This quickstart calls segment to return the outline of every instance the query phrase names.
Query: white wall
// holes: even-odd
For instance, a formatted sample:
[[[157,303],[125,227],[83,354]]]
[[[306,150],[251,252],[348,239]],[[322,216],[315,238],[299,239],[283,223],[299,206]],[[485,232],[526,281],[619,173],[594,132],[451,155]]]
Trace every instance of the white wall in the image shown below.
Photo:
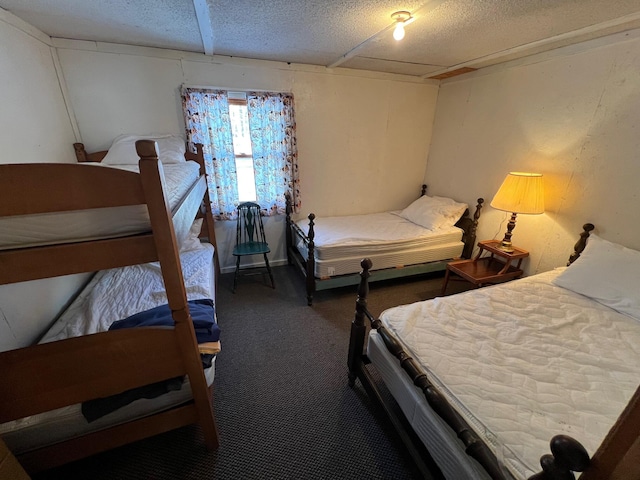
[[[184,135],[184,124],[179,94],[180,85],[293,92],[295,101],[303,212],[300,216],[364,213],[401,208],[417,197],[425,169],[437,93],[437,83],[404,76],[338,69],[331,71],[326,68],[200,55],[173,51],[86,42],[55,40],[82,139],[89,151],[108,148],[112,139],[122,133],[172,132]],[[265,226],[275,262],[285,259],[283,217],[268,218]],[[235,238],[235,222],[220,222],[216,228],[222,267],[232,265],[231,249]]]
[[[589,222],[596,224],[596,233],[612,241],[640,250],[640,215],[638,185],[640,173],[640,32],[636,30],[530,57],[447,81],[441,85],[425,179],[433,194],[447,194],[471,203],[479,196],[485,197],[486,205],[480,223],[478,239],[502,238],[509,214],[491,209],[489,203],[508,171],[530,171],[544,173],[546,213],[539,216],[519,215],[513,235],[513,243],[532,252],[526,267],[529,273],[544,271],[565,264],[584,223]]]
[[[29,162],[75,162],[72,144],[75,138],[59,84],[51,49],[47,44],[48,38],[0,9],[0,106],[0,163]],[[67,277],[0,286],[0,351],[25,346],[33,342],[59,312],[68,299],[84,281],[85,275]]]

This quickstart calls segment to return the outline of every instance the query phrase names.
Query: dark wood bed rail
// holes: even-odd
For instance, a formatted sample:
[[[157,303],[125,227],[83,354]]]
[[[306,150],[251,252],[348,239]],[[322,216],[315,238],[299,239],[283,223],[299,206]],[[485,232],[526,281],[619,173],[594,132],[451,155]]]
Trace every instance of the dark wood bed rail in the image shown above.
[[[382,404],[417,465],[426,477],[430,477],[431,473],[426,465],[433,460],[422,458],[415,447],[403,424],[392,410],[385,405],[382,396],[365,366],[369,362],[364,353],[367,328],[365,319],[369,320],[371,328],[376,330],[383,340],[388,351],[399,360],[401,367],[417,387],[421,389],[430,406],[452,429],[464,444],[466,453],[480,463],[492,479],[507,480],[494,454],[475,433],[462,417],[450,406],[446,399],[430,381],[428,376],[384,326],[380,320],[372,316],[367,307],[368,285],[372,263],[370,259],[366,258],[361,261],[361,279],[358,289],[355,316],[351,326],[348,356],[348,377],[350,386],[354,386],[358,378],[369,395],[379,400]],[[586,478],[603,480],[610,477],[588,471],[592,464],[585,448],[577,440],[565,435],[557,435],[552,438],[550,444],[551,454],[543,455],[540,460],[542,471],[532,476],[529,480],[559,480],[574,479],[573,472],[587,472]],[[631,434],[628,427],[621,433],[623,429],[614,427],[611,431],[619,437],[614,440],[623,448],[623,452],[631,451],[637,440],[637,432]],[[570,263],[576,260],[585,248],[590,232],[596,227],[589,223],[583,226],[583,230],[570,258]],[[602,453],[599,449],[594,458],[593,470],[598,470],[598,463],[603,463]],[[640,408],[640,387],[634,398],[635,414]],[[632,415],[628,413],[620,418]],[[604,471],[613,472],[613,468]],[[624,453],[617,455],[624,457]]]
[[[316,216],[313,212],[308,215],[309,223],[309,228],[306,234],[292,219],[293,208],[290,192],[285,192],[286,204],[286,224],[285,239],[288,265],[294,265],[304,275],[307,295],[307,304],[312,306],[313,296],[317,287],[315,275],[315,220]],[[461,258],[471,258],[476,241],[477,226],[483,206],[484,198],[478,198],[473,217],[471,217],[468,208],[455,225],[463,230],[462,240],[464,244]],[[300,239],[306,246],[308,253],[305,259],[301,256],[296,246],[296,239]],[[421,196],[426,195],[428,186],[424,183],[421,187]],[[352,283],[357,284],[357,280]]]

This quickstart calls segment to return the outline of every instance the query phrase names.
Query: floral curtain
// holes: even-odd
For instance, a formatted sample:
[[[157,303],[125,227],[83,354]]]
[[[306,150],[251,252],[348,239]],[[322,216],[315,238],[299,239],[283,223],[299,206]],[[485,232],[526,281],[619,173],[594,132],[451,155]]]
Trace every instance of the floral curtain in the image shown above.
[[[294,212],[299,212],[300,206],[299,178],[297,160],[296,127],[294,112],[293,96],[286,93],[250,92],[246,95],[256,188],[256,202],[260,204],[264,215],[283,214],[286,208],[285,193],[291,193]],[[202,143],[209,176],[209,188],[213,212],[217,219],[236,219],[238,198],[237,176],[227,91],[220,90],[198,89],[183,87],[181,92],[188,144],[191,149],[195,143]]]
[[[247,92],[247,104],[251,142],[254,165],[257,201],[268,215],[286,213],[285,193],[290,192],[295,213],[299,211],[300,205],[299,179],[297,157],[296,128],[293,95],[286,93],[258,92]]]
[[[186,128],[188,147],[195,151],[194,143],[199,143],[203,145],[205,163],[208,171],[209,187],[213,214],[219,219],[234,219],[237,215],[236,209],[238,196],[236,168],[227,92],[220,90],[211,90],[187,88],[182,88],[182,102]]]

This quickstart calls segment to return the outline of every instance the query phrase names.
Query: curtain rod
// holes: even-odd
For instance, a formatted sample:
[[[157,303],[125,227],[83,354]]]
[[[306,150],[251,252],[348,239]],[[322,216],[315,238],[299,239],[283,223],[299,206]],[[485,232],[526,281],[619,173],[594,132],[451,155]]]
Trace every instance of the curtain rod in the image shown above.
[[[267,89],[255,89],[239,88],[221,87],[211,86],[197,85],[193,85],[181,84],[181,88],[205,89],[216,90],[222,90],[234,92],[262,92],[283,93],[287,93],[292,94],[293,92],[289,90]]]

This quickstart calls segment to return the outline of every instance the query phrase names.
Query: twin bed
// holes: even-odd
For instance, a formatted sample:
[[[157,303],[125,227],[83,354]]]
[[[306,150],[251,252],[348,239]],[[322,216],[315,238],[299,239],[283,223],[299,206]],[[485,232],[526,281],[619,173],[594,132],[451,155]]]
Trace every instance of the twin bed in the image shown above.
[[[421,197],[403,210],[361,215],[320,218],[312,213],[308,216],[308,226],[304,221],[294,222],[291,216],[292,212],[291,199],[287,195],[286,242],[288,263],[298,269],[305,280],[308,306],[312,304],[315,291],[350,285],[357,285],[359,281],[360,260],[364,257],[372,258],[376,271],[376,280],[381,280],[428,273],[445,269],[447,260],[461,257],[470,259],[475,243],[477,225],[484,200],[479,199],[472,217],[466,205],[444,197],[431,197],[426,195],[426,185],[422,185]]]
[[[0,285],[83,272],[99,272],[37,345],[0,353],[0,380],[5,387],[0,392],[0,434],[23,466],[32,473],[191,423],[200,424],[208,448],[218,447],[218,434],[212,407],[212,383],[219,342],[214,307],[217,267],[214,232],[201,146],[194,153],[186,152],[182,140],[164,135],[148,141],[124,135],[106,152],[87,154],[81,144],[75,144],[79,164],[0,164]],[[117,321],[151,309],[155,316],[140,324],[153,326],[115,329]],[[105,396],[126,406],[113,411],[94,413]],[[167,394],[138,392],[150,385],[161,386]],[[90,405],[94,410],[90,422],[86,414]],[[135,395],[126,399],[116,396],[124,392]],[[206,237],[209,243],[200,243],[200,237]]]
[[[570,266],[512,282],[385,310],[377,320],[367,310],[368,279],[372,262],[362,260],[362,276],[351,334],[348,364],[351,385],[358,378],[371,396],[385,400],[369,369],[373,365],[412,428],[404,430],[405,421],[387,401],[383,404],[427,479],[434,469],[411,440],[411,429],[426,448],[444,478],[451,479],[540,479],[573,478],[567,471],[585,471],[581,479],[640,479],[640,307],[639,290],[640,253],[611,243],[592,235],[585,249],[586,240],[594,225],[586,224]],[[554,456],[539,457],[548,450],[550,438]],[[371,322],[371,330],[365,343],[367,317]]]

